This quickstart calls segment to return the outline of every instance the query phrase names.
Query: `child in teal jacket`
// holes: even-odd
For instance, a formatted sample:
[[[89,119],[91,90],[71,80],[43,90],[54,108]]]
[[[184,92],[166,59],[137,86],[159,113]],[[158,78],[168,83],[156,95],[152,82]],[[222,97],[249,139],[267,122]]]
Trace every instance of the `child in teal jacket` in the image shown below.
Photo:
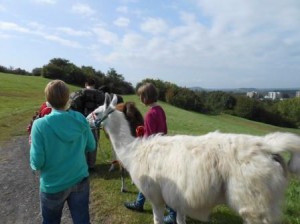
[[[30,164],[32,169],[40,171],[41,206],[44,223],[55,221],[60,221],[62,208],[66,200],[69,206],[74,223],[89,223],[89,210],[88,205],[89,197],[88,168],[85,156],[86,152],[95,150],[95,141],[93,135],[85,117],[81,113],[70,110],[67,110],[69,97],[69,90],[66,84],[60,80],[56,80],[49,82],[45,89],[46,100],[52,105],[52,112],[44,117],[36,120],[33,124],[31,135],[32,141],[30,151]]]

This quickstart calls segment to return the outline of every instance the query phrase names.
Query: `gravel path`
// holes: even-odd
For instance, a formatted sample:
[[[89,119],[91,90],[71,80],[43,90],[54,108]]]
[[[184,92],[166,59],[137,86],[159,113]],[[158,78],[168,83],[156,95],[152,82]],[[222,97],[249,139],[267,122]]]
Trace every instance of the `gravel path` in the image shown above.
[[[1,224],[37,224],[41,223],[41,217],[39,199],[39,183],[38,174],[33,173],[29,165],[29,148],[27,136],[13,138],[13,140],[0,146],[0,221]],[[68,224],[72,223],[68,209],[65,206],[61,224]]]

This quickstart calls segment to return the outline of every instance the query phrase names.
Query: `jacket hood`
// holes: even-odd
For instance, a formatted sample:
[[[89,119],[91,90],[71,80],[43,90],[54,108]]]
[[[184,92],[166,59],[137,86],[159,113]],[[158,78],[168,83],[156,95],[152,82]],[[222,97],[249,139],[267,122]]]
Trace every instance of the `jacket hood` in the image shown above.
[[[82,134],[86,132],[89,127],[85,121],[85,119],[79,119],[75,116],[74,112],[68,111],[64,111],[52,110],[51,114],[45,116],[46,121],[48,125],[62,142],[71,142],[80,137],[81,137]],[[78,114],[82,117],[84,115]]]

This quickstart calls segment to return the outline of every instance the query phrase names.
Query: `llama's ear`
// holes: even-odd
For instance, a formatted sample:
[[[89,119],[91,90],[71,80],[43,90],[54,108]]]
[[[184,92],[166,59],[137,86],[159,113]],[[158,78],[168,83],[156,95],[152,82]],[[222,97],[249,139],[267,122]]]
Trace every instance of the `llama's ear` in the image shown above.
[[[105,94],[105,98],[104,105],[106,109],[109,105],[111,101],[110,94],[106,93]]]
[[[115,95],[114,93],[113,98],[111,102],[111,105],[115,107],[117,104],[118,99],[116,93]]]

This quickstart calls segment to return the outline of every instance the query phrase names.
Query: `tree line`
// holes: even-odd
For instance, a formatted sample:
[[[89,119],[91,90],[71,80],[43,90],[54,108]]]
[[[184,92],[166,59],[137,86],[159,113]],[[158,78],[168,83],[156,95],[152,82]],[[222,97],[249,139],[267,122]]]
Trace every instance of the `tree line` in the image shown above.
[[[211,115],[215,115],[224,113],[252,120],[282,127],[297,128],[300,126],[300,98],[293,98],[282,101],[263,101],[246,97],[247,96],[235,93],[220,91],[197,91],[182,87],[175,84],[157,79],[145,79],[138,83],[135,88],[128,82],[124,79],[123,75],[118,73],[115,69],[111,68],[105,73],[96,70],[90,66],[83,66],[79,67],[65,59],[59,58],[54,58],[49,61],[49,63],[40,68],[34,68],[31,73],[19,68],[7,68],[0,65],[0,72],[24,75],[42,76],[51,79],[59,79],[63,80],[67,83],[83,87],[86,80],[90,78],[95,79],[97,87],[101,88],[106,92],[111,92],[122,95],[130,94],[134,94],[139,87],[146,82],[151,82],[159,89],[159,100],[183,109]]]
[[[105,74],[104,72],[95,70],[92,66],[83,66],[79,67],[72,63],[68,60],[60,58],[54,58],[49,61],[49,63],[39,68],[35,68],[30,72],[19,68],[15,69],[11,67],[9,68],[0,65],[0,72],[13,74],[24,75],[41,76],[45,78],[52,79],[60,79],[64,81],[69,84],[75,85],[80,87],[84,87],[85,81],[92,77],[95,81],[97,86],[103,88],[107,92],[113,92],[117,94],[134,94],[134,88],[131,83],[127,82],[124,78],[122,74],[118,74],[114,68],[110,68]]]

